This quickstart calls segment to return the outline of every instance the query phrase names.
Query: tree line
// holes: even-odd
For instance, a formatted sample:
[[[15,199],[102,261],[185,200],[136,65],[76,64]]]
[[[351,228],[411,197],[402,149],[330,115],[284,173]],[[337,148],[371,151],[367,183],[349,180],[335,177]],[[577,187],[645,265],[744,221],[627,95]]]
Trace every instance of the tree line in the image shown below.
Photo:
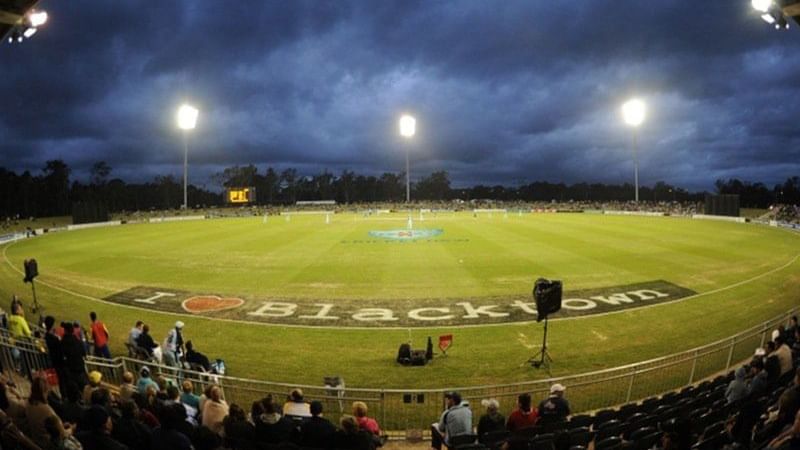
[[[179,208],[182,203],[182,182],[177,176],[161,175],[148,182],[133,184],[112,176],[113,170],[104,160],[91,166],[89,183],[73,179],[70,167],[62,160],[49,160],[37,174],[26,170],[20,174],[0,167],[0,217],[41,217],[70,215],[74,202],[100,202],[112,212]],[[212,177],[216,185],[226,188],[251,186],[256,188],[258,205],[287,205],[310,200],[334,200],[338,203],[401,202],[405,200],[405,174],[386,172],[379,175],[358,174],[348,169],[335,174],[328,171],[309,175],[301,174],[294,168],[279,170],[269,167],[262,171],[251,165],[227,167]],[[416,200],[446,201],[456,199],[466,200],[537,201],[626,201],[632,199],[634,187],[630,184],[577,183],[570,184],[539,181],[515,186],[480,184],[463,188],[453,188],[447,171],[436,171],[415,181],[412,185],[412,198]],[[776,203],[800,204],[800,178],[795,176],[770,189],[765,184],[732,179],[715,181],[716,193],[740,195],[741,207],[764,208]],[[663,182],[640,188],[640,199],[650,201],[702,201],[705,192],[694,192]],[[187,189],[190,207],[224,206],[222,193],[190,185]]]

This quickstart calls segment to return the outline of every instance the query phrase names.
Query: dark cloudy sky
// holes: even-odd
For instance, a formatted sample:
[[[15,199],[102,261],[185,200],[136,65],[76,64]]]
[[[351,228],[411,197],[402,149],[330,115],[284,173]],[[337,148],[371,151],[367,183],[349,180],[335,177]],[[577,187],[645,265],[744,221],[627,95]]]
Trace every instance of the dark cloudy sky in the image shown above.
[[[50,12],[50,23],[23,45],[0,44],[0,167],[38,171],[47,159],[62,158],[84,179],[92,162],[105,159],[123,179],[142,181],[159,174],[181,173],[182,146],[174,115],[181,101],[189,101],[201,109],[198,127],[190,136],[190,181],[211,186],[210,175],[227,165],[254,163],[261,169],[295,167],[303,174],[348,169],[366,173],[401,172],[406,145],[411,148],[412,176],[446,169],[457,186],[475,183],[515,184],[534,180],[623,182],[632,180],[631,130],[622,124],[619,105],[632,94],[648,103],[648,118],[640,131],[641,178],[643,185],[662,180],[693,189],[710,188],[716,178],[736,177],[773,184],[800,173],[800,29],[777,32],[759,19],[746,0],[571,0],[393,1],[43,0],[40,5]],[[405,111],[418,117],[418,136],[405,143],[397,134],[397,118]]]

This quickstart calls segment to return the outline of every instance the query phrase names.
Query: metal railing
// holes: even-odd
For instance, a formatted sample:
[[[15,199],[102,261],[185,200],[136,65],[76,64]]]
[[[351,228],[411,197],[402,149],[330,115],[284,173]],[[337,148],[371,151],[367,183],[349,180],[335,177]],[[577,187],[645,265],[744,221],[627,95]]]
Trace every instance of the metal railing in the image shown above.
[[[459,386],[437,389],[397,389],[337,388],[264,381],[210,374],[159,365],[127,357],[118,357],[111,360],[86,357],[86,371],[99,370],[105,382],[120,385],[125,370],[137,374],[143,365],[149,366],[155,377],[163,377],[167,383],[178,385],[185,380],[192,381],[198,394],[210,384],[219,384],[228,403],[236,403],[247,410],[252,402],[271,395],[276,402],[283,402],[291,388],[302,387],[306,398],[323,402],[325,414],[334,421],[344,414],[349,414],[352,402],[361,401],[368,405],[370,416],[376,417],[384,430],[395,430],[389,433],[399,437],[409,430],[426,430],[439,416],[444,407],[443,394],[454,389],[473,405],[475,421],[478,417],[480,399],[495,398],[500,402],[502,410],[510,410],[520,393],[530,393],[536,402],[546,397],[553,382],[568,386],[567,395],[574,413],[607,408],[675,390],[729,370],[735,365],[751,357],[755,348],[763,346],[772,331],[787,322],[800,308],[796,307],[778,316],[730,337],[697,348],[658,358],[618,367],[575,375],[526,382],[480,386]],[[49,359],[40,342],[14,339],[0,332],[0,363],[22,375],[49,367]]]

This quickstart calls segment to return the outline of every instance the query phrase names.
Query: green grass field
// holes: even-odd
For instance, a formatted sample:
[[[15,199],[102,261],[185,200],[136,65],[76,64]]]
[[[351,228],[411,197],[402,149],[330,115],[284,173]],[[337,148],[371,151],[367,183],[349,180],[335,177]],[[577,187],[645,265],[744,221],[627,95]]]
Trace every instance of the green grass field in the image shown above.
[[[162,340],[176,316],[93,301],[85,297],[100,298],[140,285],[271,299],[332,302],[338,305],[381,304],[412,305],[433,301],[528,295],[534,280],[541,276],[563,280],[567,291],[663,279],[705,295],[674,303],[599,316],[551,321],[550,350],[556,360],[552,375],[563,375],[616,366],[679,351],[728,336],[791,308],[800,301],[800,235],[769,227],[679,218],[620,217],[584,214],[482,215],[444,213],[415,221],[415,227],[444,229],[442,236],[410,243],[374,242],[368,231],[406,228],[404,215],[335,215],[327,225],[323,216],[270,217],[266,224],[259,218],[220,219],[205,221],[134,225],[57,233],[4,247],[0,275],[0,294],[19,293],[29,299],[29,287],[21,283],[22,259],[36,257],[42,274],[37,289],[49,315],[88,321],[88,312],[95,309],[112,330],[112,353],[122,354],[126,333],[137,318],[151,324],[155,337]],[[232,375],[288,382],[319,384],[324,375],[341,374],[352,387],[440,387],[514,382],[546,376],[524,364],[540,345],[541,325],[522,323],[488,326],[390,329],[307,328],[222,321],[186,315],[186,335],[207,355],[224,357]],[[393,360],[398,344],[411,336],[416,347],[442,333],[454,333],[454,344],[447,357],[421,368],[400,368]],[[751,279],[732,289],[725,287]]]

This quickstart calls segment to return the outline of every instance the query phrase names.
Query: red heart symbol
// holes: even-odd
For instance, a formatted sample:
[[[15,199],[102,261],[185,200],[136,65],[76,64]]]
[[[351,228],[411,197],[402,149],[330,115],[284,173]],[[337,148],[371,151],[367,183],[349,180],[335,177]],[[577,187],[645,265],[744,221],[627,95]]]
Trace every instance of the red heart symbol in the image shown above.
[[[240,306],[244,303],[243,299],[231,297],[222,298],[214,295],[202,295],[188,298],[182,302],[183,309],[191,313],[199,313],[225,310],[235,308]]]

